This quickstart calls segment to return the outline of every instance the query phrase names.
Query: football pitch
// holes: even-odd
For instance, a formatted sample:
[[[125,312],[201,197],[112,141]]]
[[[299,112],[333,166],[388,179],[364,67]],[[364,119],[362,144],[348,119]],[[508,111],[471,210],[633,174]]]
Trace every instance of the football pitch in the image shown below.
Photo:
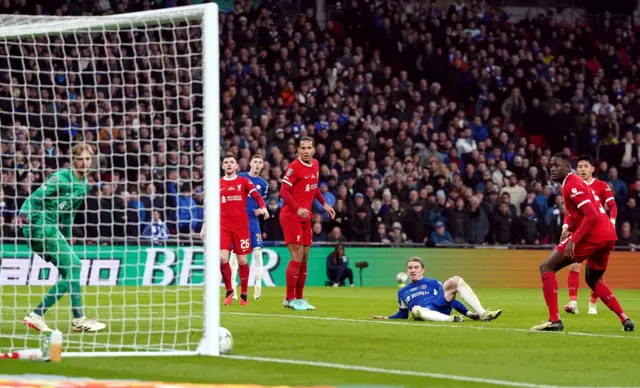
[[[407,321],[374,321],[369,317],[379,314],[390,315],[397,311],[396,288],[359,288],[308,288],[305,295],[318,309],[314,311],[296,312],[282,308],[283,288],[263,288],[263,300],[241,307],[236,303],[228,307],[222,306],[221,324],[232,332],[234,339],[233,353],[225,358],[194,357],[145,357],[67,358],[60,364],[41,363],[29,361],[4,361],[0,366],[1,373],[21,374],[28,373],[110,379],[130,379],[171,382],[283,385],[446,387],[491,386],[537,387],[560,386],[640,386],[640,333],[623,333],[620,321],[600,302],[598,316],[586,316],[588,289],[580,289],[581,315],[561,314],[566,327],[564,333],[538,333],[529,331],[530,327],[543,321],[547,315],[540,289],[475,289],[484,306],[503,310],[503,315],[494,322],[430,323]],[[65,335],[66,351],[83,344],[84,349],[104,350],[105,343],[116,344],[124,350],[134,345],[143,348],[159,341],[197,345],[201,328],[201,304],[182,304],[163,307],[171,298],[163,288],[121,287],[112,289],[113,306],[105,289],[88,288],[86,302],[88,306],[87,315],[96,315],[113,329],[111,333]],[[3,287],[1,296],[0,350],[6,351],[11,341],[16,345],[35,341],[9,338],[14,330],[22,337],[27,330],[13,319],[21,319],[29,302],[38,300],[32,289],[30,301],[23,299],[30,291],[25,287]],[[629,316],[640,324],[640,290],[620,290],[616,294]],[[201,289],[176,287],[173,298],[186,291],[195,300],[201,300]],[[51,311],[60,319],[69,311],[66,296],[60,306]],[[567,302],[566,290],[560,290],[560,304]],[[137,313],[145,317],[137,322],[132,317]],[[118,304],[128,305],[126,312],[119,310]],[[105,311],[117,314],[110,320]],[[131,311],[131,306],[139,306],[139,312]],[[21,308],[13,309],[17,301]]]

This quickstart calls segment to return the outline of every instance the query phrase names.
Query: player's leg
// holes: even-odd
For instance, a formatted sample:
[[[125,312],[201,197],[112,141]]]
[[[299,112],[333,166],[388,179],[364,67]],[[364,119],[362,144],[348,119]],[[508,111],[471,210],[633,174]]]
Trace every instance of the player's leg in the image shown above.
[[[248,264],[247,256],[248,255],[236,252],[236,255],[238,263],[241,290],[240,291],[240,305],[248,305],[248,300],[247,296],[248,292],[248,284],[250,273],[250,268]]]
[[[597,307],[597,303],[598,297],[596,293],[592,290],[591,291],[589,305],[588,311],[587,314],[590,315],[596,315],[598,314]],[[603,277],[601,277],[600,281],[604,281]]]
[[[304,296],[304,289],[306,281],[307,275],[308,264],[311,240],[311,236],[309,236],[308,241],[305,240],[305,245],[303,248],[303,259],[301,263],[300,270],[298,277],[296,288],[296,299],[300,301],[306,308],[308,310],[315,310],[314,306],[308,303],[308,302]],[[306,245],[308,242],[309,245]]]
[[[231,269],[229,261],[229,255],[233,246],[233,236],[230,230],[221,230],[220,249],[220,269],[226,292],[224,304],[229,306],[232,302],[233,294],[233,288],[231,278]]]
[[[289,222],[281,218],[280,221],[284,237],[284,241],[290,253],[290,260],[287,267],[286,274],[286,294],[283,303],[284,306],[296,310],[306,310],[306,307],[296,299],[296,289],[298,282],[298,278],[302,264],[304,252],[302,242],[302,224],[299,222]]]
[[[588,285],[597,295],[598,298],[612,311],[617,315],[623,325],[625,331],[634,331],[634,324],[625,313],[617,299],[610,288],[602,281],[602,276],[606,270],[611,250],[612,250],[616,243],[612,242],[609,245],[594,254],[587,262],[588,266],[585,274],[585,278]]]
[[[411,311],[412,314],[416,320],[438,322],[463,322],[463,317],[458,315],[451,316],[451,315],[440,312],[434,309],[427,307],[414,306]]]
[[[236,255],[238,266],[238,271],[240,279],[240,284],[241,288],[240,295],[240,305],[247,305],[248,303],[247,297],[248,283],[250,273],[250,269],[247,260],[247,256],[251,249],[249,231],[248,227],[232,231],[233,239],[233,251]]]
[[[555,273],[561,269],[574,263],[564,256],[564,250],[565,245],[561,244],[554,250],[540,266],[540,270],[542,281],[544,298],[548,308],[549,314],[549,320],[533,327],[532,330],[543,331],[561,331],[564,327],[559,315],[558,308],[558,283]]]
[[[251,245],[253,249],[252,254],[252,264],[254,268],[254,276],[255,280],[254,289],[254,299],[259,300],[261,296],[262,279],[263,261],[263,245],[259,221],[256,219],[250,221],[249,229],[251,240]]]
[[[233,299],[237,300],[238,299],[237,290],[237,282],[238,264],[238,260],[236,255],[232,250],[230,253],[229,263],[231,270],[231,278],[233,293]]]
[[[564,311],[571,314],[579,314],[577,300],[580,279],[579,276],[581,267],[581,263],[574,263],[569,266],[568,281],[568,289],[570,300],[568,304],[564,306]]]
[[[66,283],[57,282],[48,292],[33,312],[29,313],[24,319],[24,323],[36,331],[51,331],[43,318],[48,308],[56,304],[59,299],[67,292]],[[44,253],[45,249],[44,241],[47,239],[44,235],[44,225],[25,225],[22,229],[23,234],[31,250],[40,255],[45,261],[53,261]]]
[[[456,298],[456,294],[459,294],[462,299],[478,314],[481,320],[486,321],[490,321],[498,318],[501,314],[501,310],[488,310],[483,307],[474,291],[464,279],[458,276],[454,276],[443,283],[443,288],[445,292],[444,298],[447,302],[451,302]]]

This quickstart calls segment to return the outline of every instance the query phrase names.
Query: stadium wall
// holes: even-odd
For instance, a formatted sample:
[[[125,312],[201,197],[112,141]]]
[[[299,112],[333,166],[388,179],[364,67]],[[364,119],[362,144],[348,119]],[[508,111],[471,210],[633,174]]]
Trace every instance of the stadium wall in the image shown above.
[[[412,248],[384,247],[347,247],[345,251],[354,274],[356,285],[360,286],[359,271],[355,266],[355,262],[366,261],[370,264],[363,272],[363,286],[396,286],[395,275],[404,269],[407,258],[419,255],[425,262],[427,276],[442,279],[455,275],[462,276],[476,287],[519,288],[540,288],[539,264],[548,254],[549,250]],[[204,283],[203,265],[204,259],[203,248],[198,246],[143,246],[129,245],[110,246],[89,245],[73,247],[83,263],[81,275],[82,285],[125,286],[157,286],[184,285],[199,286]],[[56,282],[58,275],[56,268],[30,252],[25,244],[1,244],[0,249],[0,285],[50,285]],[[638,262],[640,254],[636,252],[617,251],[612,253],[609,270],[606,275],[607,282],[615,289],[628,288],[640,288],[640,266]],[[289,254],[286,247],[264,248],[264,280],[266,286],[283,286]],[[324,286],[326,281],[326,258],[334,249],[330,247],[314,247],[311,252],[307,284],[313,286]],[[566,276],[559,276],[560,287],[566,287]],[[582,279],[582,288],[587,286]]]

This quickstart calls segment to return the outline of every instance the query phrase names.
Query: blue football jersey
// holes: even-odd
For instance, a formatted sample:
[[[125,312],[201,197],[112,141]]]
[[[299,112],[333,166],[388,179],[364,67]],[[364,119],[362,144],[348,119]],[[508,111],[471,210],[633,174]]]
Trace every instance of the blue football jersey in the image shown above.
[[[238,174],[239,176],[247,178],[251,181],[261,197],[266,201],[268,192],[268,184],[261,176],[253,177],[249,175],[249,172],[243,172]],[[254,199],[248,196],[246,203],[246,210],[249,217],[255,217],[254,210],[258,209],[258,205]]]
[[[410,283],[398,291],[398,302],[401,309],[407,309],[410,311],[414,306],[426,307],[432,305],[436,301],[444,297],[444,290],[442,286],[442,283],[434,279],[423,278],[415,282]]]

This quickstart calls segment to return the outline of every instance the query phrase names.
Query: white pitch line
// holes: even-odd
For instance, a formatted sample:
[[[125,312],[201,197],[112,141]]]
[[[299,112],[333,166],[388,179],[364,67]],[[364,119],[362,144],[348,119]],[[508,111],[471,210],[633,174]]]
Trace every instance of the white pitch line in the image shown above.
[[[253,316],[280,318],[305,319],[313,320],[341,322],[378,324],[395,325],[402,325],[418,327],[421,326],[450,329],[460,329],[481,330],[507,332],[536,333],[580,336],[586,337],[609,338],[614,338],[640,340],[640,336],[628,335],[600,334],[580,332],[542,332],[529,330],[525,329],[481,326],[474,326],[463,324],[450,324],[452,325],[427,323],[423,322],[415,323],[405,321],[389,320],[373,320],[355,319],[331,317],[322,317],[303,315],[293,315],[279,314],[257,313],[235,312],[221,312],[221,314],[226,315]]]
[[[272,358],[253,356],[231,355],[225,355],[220,357],[231,359],[285,364],[317,367],[364,372],[405,376],[424,377],[445,380],[449,380],[474,383],[524,388],[579,388],[573,387],[561,386],[538,384],[514,381],[472,377],[439,373],[424,372],[382,368],[321,362],[287,359]],[[589,388],[582,385],[580,388]],[[605,388],[616,388],[614,387],[602,387]]]

